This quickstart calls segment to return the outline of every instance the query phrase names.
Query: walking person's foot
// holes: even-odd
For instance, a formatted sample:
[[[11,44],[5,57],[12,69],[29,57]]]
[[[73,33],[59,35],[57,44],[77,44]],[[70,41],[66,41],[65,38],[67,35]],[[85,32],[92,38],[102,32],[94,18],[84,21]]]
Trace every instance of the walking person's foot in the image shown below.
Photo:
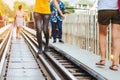
[[[64,43],[64,41],[63,40],[59,40],[60,43]]]
[[[96,65],[105,66],[105,60],[100,60],[100,61],[96,63]]]
[[[112,65],[108,68],[114,71],[118,71],[118,67],[120,66],[117,65]]]
[[[47,47],[49,46],[45,46],[44,51],[45,52],[47,52],[49,48]]]
[[[54,40],[53,43],[56,43],[56,40]]]

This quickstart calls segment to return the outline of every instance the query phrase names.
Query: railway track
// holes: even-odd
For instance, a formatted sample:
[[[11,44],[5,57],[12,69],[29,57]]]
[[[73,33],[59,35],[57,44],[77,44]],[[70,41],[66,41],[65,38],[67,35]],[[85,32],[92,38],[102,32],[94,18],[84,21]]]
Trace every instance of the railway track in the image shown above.
[[[74,63],[72,62],[60,53],[52,49],[51,48],[51,52],[47,52],[45,55],[47,56],[47,59],[48,57],[51,62],[51,64],[55,63],[54,64],[53,66],[57,67],[58,70],[61,71],[62,76],[64,73],[64,75],[67,79],[64,80],[74,80],[72,79],[81,80],[98,80],[93,77],[87,72],[83,69],[78,66]]]
[[[49,51],[44,53],[41,55],[38,56],[41,57],[45,59],[49,64],[56,74],[57,75],[59,76],[56,76],[60,78],[58,79],[54,78],[56,77],[53,78],[56,80],[60,80],[59,79],[62,80],[96,80],[98,79],[94,77],[89,73],[84,70],[86,69],[82,69],[84,68],[77,65],[77,64],[70,60],[65,56],[64,55],[64,54],[58,51],[51,47],[50,47]],[[29,37],[29,40],[34,43],[32,44],[36,46],[37,49],[37,42],[34,32],[34,30],[33,33],[29,33],[31,32],[32,32],[32,31],[28,32],[30,31],[24,31],[24,34]],[[54,75],[55,74],[51,74],[53,77]],[[36,52],[37,54],[37,50],[36,48]]]
[[[52,46],[51,45],[49,46],[50,48],[48,52],[43,52],[43,54],[38,55],[37,53],[38,49],[38,45],[37,40],[35,35],[36,33],[36,31],[30,29],[25,27],[23,31],[22,32],[22,36],[24,39],[24,40],[29,48],[29,50],[30,50],[39,69],[39,70],[42,74],[41,75],[45,78],[43,79],[35,79],[38,80],[106,80],[98,76],[92,74],[88,71],[87,73],[87,69],[80,64],[81,63],[76,62],[73,58],[68,55],[64,53],[60,50],[56,48],[55,48]],[[10,60],[9,62],[10,56],[12,54],[8,54],[8,56],[7,54],[5,60],[6,62],[6,66],[2,73],[4,73],[0,76],[2,76],[0,80],[10,80],[6,78],[8,77],[7,76],[9,71],[9,66],[10,66],[9,64]],[[9,47],[7,48],[11,49],[11,47]],[[44,43],[43,41],[43,45],[44,47]],[[9,50],[8,50],[6,51],[11,51]],[[20,80],[18,79],[17,79],[15,80]],[[14,62],[16,62],[15,60]],[[25,72],[24,70],[23,72]],[[12,46],[12,43],[11,44]],[[23,78],[24,80],[24,77]]]
[[[25,42],[23,38],[20,40],[15,38],[17,37],[13,36],[11,37],[11,41],[8,50],[7,48],[8,54],[6,56],[5,60],[3,61],[7,64],[3,67],[5,67],[4,71],[3,69],[4,73],[2,75],[0,80],[45,80],[47,79],[45,75],[43,73],[37,62],[36,63],[37,58],[33,56],[33,55]],[[15,34],[12,34],[12,36],[13,35]],[[14,33],[14,31],[12,32]]]
[[[4,75],[6,67],[7,62],[6,61],[9,51],[8,48],[10,48],[11,39],[12,35],[12,28],[13,28],[11,24],[9,25],[7,25],[1,28],[0,29],[0,80],[3,80]]]

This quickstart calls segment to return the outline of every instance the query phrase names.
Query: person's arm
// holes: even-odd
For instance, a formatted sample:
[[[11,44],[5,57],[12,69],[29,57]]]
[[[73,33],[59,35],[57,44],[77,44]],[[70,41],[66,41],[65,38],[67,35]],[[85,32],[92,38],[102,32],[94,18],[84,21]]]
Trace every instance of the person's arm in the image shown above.
[[[60,9],[58,5],[58,2],[55,0],[53,0],[53,2],[55,6],[59,13],[62,17],[64,19],[65,16],[64,15]]]

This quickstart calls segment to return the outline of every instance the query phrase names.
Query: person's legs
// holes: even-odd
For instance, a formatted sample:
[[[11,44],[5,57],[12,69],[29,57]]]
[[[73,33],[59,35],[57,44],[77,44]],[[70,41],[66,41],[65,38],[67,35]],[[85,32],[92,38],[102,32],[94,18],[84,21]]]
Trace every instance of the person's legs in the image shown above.
[[[117,72],[118,68],[119,61],[120,51],[120,17],[117,10],[116,10],[114,11],[113,12],[113,16],[111,20],[112,26],[112,47],[113,57],[112,62],[112,66],[110,66],[111,71],[112,70],[116,70]]]
[[[50,16],[51,15],[47,14],[42,16],[43,18],[43,31],[45,36],[46,42],[45,46],[44,51],[47,51],[48,50],[49,38],[49,33],[48,26],[50,18]]]
[[[20,26],[16,28],[16,38],[19,39],[20,39],[21,30],[22,28]]]
[[[20,35],[21,36],[22,27],[19,27],[18,33],[19,35],[18,39],[21,39]]]
[[[51,22],[52,27],[52,31],[53,41],[54,44],[56,41],[56,28],[57,24],[56,26],[57,23],[53,22]]]
[[[18,32],[19,28],[17,26],[16,28],[16,39],[18,39]]]
[[[52,36],[51,34],[52,32],[52,28],[50,27],[49,27],[49,36],[50,40]]]
[[[52,36],[52,30],[51,26],[52,28],[51,23],[50,21],[48,26],[49,32],[49,36],[50,40]]]
[[[58,21],[57,23],[58,27],[58,30],[59,42],[64,43],[62,40],[62,21]]]
[[[112,65],[118,65],[118,63],[120,52],[120,25],[118,24],[113,24],[112,27],[113,25],[112,29],[113,43],[113,47],[112,45],[113,49],[113,60]],[[118,66],[113,66],[114,69],[118,69]]]
[[[105,64],[106,50],[106,38],[108,25],[103,25],[99,24],[99,32],[100,46],[100,60],[97,64],[96,62],[96,65],[104,65]]]
[[[99,40],[100,54],[100,61],[95,64],[98,65],[105,65],[106,51],[106,39],[108,26],[110,23],[111,18],[112,14],[111,16],[111,11],[109,10],[99,10],[98,12],[98,16],[99,30]]]
[[[41,36],[42,30],[43,20],[41,16],[42,15],[38,13],[34,13],[35,26],[37,31],[36,33],[38,44],[39,45],[38,48],[39,48],[38,53],[41,54],[42,52],[42,34]]]

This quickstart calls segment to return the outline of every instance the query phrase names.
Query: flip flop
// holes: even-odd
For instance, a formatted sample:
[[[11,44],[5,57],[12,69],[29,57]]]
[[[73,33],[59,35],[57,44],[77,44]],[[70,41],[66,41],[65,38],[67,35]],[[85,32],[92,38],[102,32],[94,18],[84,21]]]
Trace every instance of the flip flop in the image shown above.
[[[96,63],[96,65],[105,66],[105,63],[102,63],[106,61],[104,60],[100,60],[100,61]]]
[[[112,65],[108,68],[114,71],[118,71],[118,68],[120,66],[116,65]],[[113,68],[116,67],[117,67],[117,68]]]

